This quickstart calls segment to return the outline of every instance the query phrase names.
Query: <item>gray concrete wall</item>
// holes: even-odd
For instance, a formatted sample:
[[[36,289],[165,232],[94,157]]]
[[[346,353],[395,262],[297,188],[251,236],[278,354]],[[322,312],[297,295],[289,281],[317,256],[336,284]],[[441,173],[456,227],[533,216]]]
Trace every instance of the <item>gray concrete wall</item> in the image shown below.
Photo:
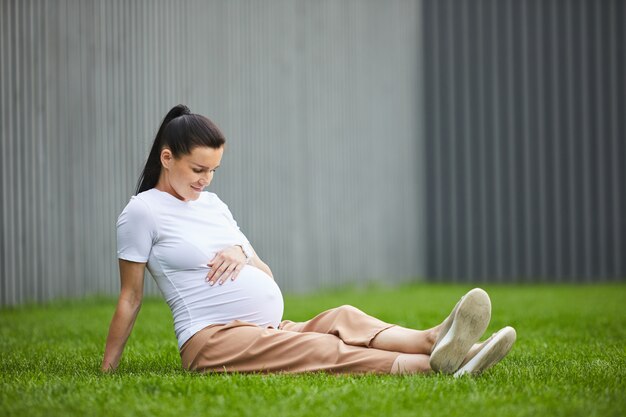
[[[228,149],[211,188],[229,205],[239,223],[286,292],[382,280],[393,284],[423,277],[436,281],[479,282],[587,282],[623,280],[626,275],[626,163],[626,7],[624,1],[492,0],[355,1],[0,1],[0,74],[1,190],[0,305],[92,294],[117,294],[119,283],[115,246],[115,220],[130,197],[162,117],[174,104],[183,103],[214,120],[227,135]],[[151,278],[147,275],[146,294],[159,294]]]
[[[161,119],[174,104],[183,103],[214,120],[227,136],[228,148],[211,188],[225,201],[259,254],[270,266],[284,291],[300,291],[366,281],[402,282],[420,276],[423,269],[423,205],[419,198],[424,178],[419,161],[422,150],[420,94],[420,3],[416,1],[95,1],[0,1],[0,120],[2,148],[0,223],[2,228],[0,304],[7,305],[92,294],[116,294],[120,286],[115,249],[115,221],[131,195]],[[146,294],[159,294],[149,274],[146,278]]]
[[[581,282],[623,280],[626,275],[626,75],[626,2],[614,0],[559,1],[555,0],[425,0],[423,4],[426,162],[426,274],[431,280],[468,282],[485,281],[505,282],[518,281]]]

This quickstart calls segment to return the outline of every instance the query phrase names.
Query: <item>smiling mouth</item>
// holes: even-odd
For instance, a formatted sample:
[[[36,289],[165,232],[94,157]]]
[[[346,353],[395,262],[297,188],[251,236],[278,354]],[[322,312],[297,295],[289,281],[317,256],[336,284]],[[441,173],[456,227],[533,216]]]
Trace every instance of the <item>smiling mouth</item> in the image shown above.
[[[201,192],[202,190],[202,188],[197,188],[193,186],[190,187],[192,188],[196,191]]]

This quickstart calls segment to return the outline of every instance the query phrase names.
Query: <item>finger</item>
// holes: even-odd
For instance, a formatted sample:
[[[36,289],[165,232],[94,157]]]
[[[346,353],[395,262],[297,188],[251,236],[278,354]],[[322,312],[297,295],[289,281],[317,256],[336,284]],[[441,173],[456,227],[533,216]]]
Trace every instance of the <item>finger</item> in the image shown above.
[[[225,262],[224,258],[220,256],[216,256],[208,265],[210,266],[211,271],[207,274],[207,278],[209,279],[213,277],[219,266]]]
[[[216,263],[215,259],[213,260],[206,265],[210,268],[208,269],[210,269],[214,267]]]
[[[244,265],[240,263],[235,263],[235,266],[229,276],[232,282],[233,281],[236,279]]]
[[[220,285],[224,283],[232,273],[235,269],[237,265],[236,263],[232,263],[234,264],[230,264],[223,274],[219,282]]]
[[[217,275],[219,271],[219,269],[223,263],[219,263],[221,264],[214,264],[212,268],[211,267],[211,271],[207,276],[207,281],[212,285],[214,284],[217,277]]]
[[[207,265],[210,265],[214,263],[221,254],[221,252],[217,252],[219,253],[216,253],[214,257],[209,261]]]
[[[243,265],[242,264],[238,264],[234,271],[231,275],[231,280],[233,280],[234,281],[239,274],[239,273],[243,267]]]
[[[216,271],[216,272],[213,278],[212,279],[212,285],[216,282],[218,282],[223,275],[223,274],[226,270],[228,267],[227,263],[223,263]]]

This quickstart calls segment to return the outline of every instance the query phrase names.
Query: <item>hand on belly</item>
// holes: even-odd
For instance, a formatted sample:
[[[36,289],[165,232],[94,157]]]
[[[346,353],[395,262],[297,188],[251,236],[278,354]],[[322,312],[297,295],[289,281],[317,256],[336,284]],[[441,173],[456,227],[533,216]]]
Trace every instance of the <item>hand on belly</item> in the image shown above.
[[[249,322],[263,326],[272,326],[277,327],[282,319],[284,304],[282,294],[279,287],[271,277],[259,269],[247,264],[241,271],[236,281],[228,281],[221,285],[210,286],[207,282],[203,292],[207,291],[201,303],[196,303],[193,307],[195,317],[202,316],[212,317],[214,321],[226,323],[236,319]]]

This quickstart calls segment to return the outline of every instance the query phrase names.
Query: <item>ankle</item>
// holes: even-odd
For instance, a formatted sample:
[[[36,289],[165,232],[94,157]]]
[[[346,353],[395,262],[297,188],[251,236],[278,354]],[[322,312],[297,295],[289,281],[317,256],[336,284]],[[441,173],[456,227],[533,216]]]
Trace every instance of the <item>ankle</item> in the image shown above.
[[[441,329],[441,325],[425,330],[426,336],[426,340],[431,351],[440,333]]]

